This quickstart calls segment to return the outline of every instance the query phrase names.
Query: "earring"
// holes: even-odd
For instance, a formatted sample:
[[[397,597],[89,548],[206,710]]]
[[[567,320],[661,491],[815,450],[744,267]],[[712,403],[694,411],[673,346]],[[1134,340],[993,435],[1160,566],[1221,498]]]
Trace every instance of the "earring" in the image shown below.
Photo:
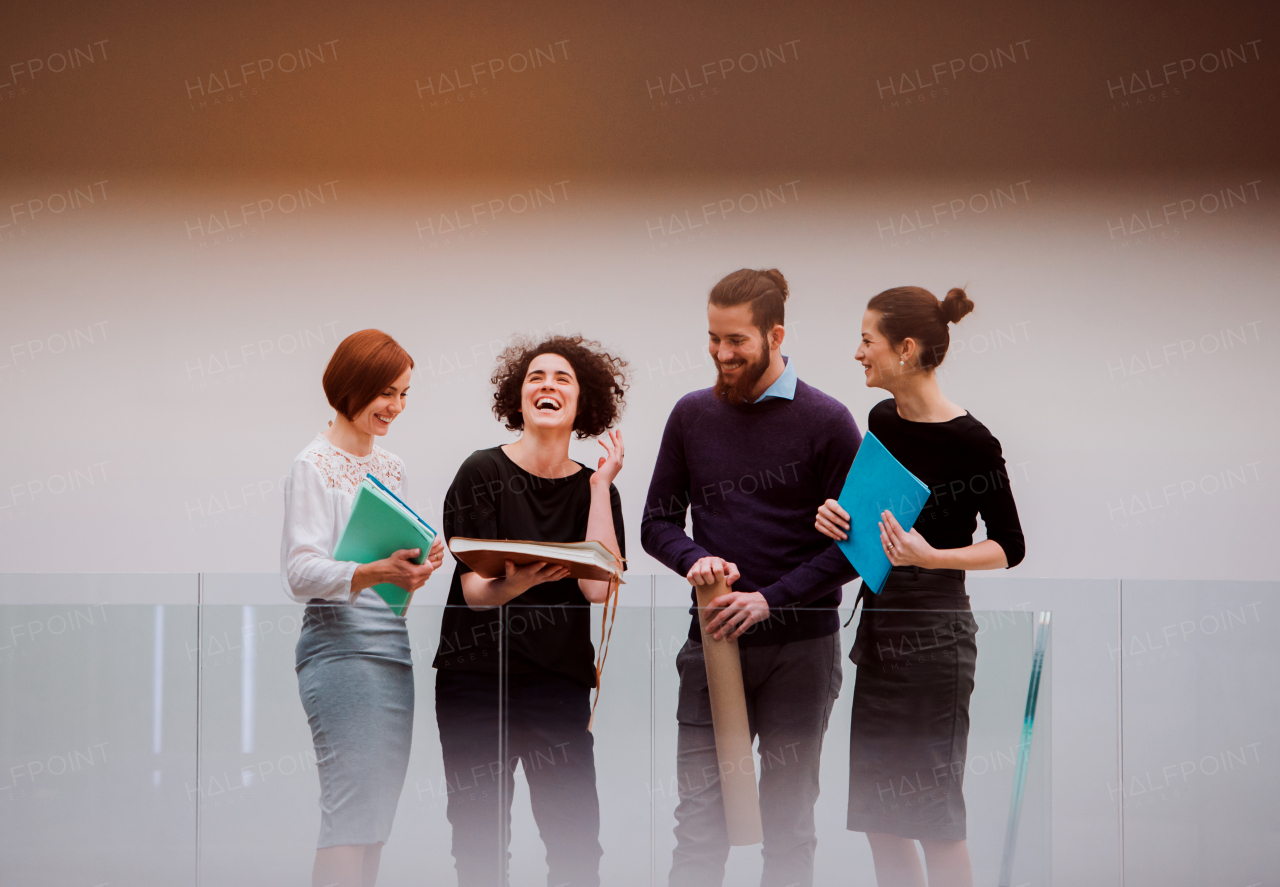
[[[904,360],[902,359],[900,359],[900,365],[904,365]]]

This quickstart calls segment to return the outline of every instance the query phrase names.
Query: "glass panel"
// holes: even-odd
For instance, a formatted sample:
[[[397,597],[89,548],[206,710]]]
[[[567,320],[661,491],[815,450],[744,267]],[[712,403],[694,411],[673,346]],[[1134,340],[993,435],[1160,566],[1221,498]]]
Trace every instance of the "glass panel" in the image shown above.
[[[1052,862],[1057,883],[1120,887],[1121,872],[1119,801],[1107,791],[1117,783],[1119,768],[1119,582],[1112,580],[1023,579],[1012,575],[968,574],[965,584],[975,611],[1052,612],[1051,658],[1054,676],[1048,688],[1052,694],[1052,825],[1053,845],[1060,850]],[[1088,853],[1073,851],[1088,846]]]
[[[621,590],[627,597],[629,606],[619,606],[614,620],[592,726],[601,817],[600,843],[604,852],[600,869],[601,884],[638,885],[651,883],[653,811],[653,669],[655,640],[650,576],[632,576]],[[593,641],[598,647],[604,607],[593,607]],[[514,876],[511,883],[539,887],[547,881],[534,882],[522,871],[519,882]]]
[[[1275,884],[1280,865],[1280,767],[1274,751],[1280,743],[1280,664],[1270,626],[1280,594],[1280,584],[1255,582],[1125,581],[1123,585],[1123,789],[1126,884],[1140,886],[1179,883],[1236,885]]]
[[[535,618],[526,608],[508,605],[509,676],[506,726],[507,752],[514,774],[512,801],[510,879],[511,887],[534,887],[573,878],[573,872],[595,871],[592,825],[589,810],[593,795],[599,805],[599,876],[604,884],[646,884],[650,882],[652,753],[651,716],[653,627],[649,576],[630,577],[620,591],[627,603],[612,611],[606,623],[604,606],[552,608],[557,625],[584,619],[589,627],[596,660],[600,658],[602,632],[607,641],[607,660],[603,668],[598,701],[596,692],[547,669],[533,674],[519,658],[519,653],[539,643],[539,630],[553,627],[549,617]],[[560,857],[553,880],[548,881],[551,857]],[[584,730],[591,705],[595,705],[589,737]],[[589,759],[594,765],[594,781],[584,765]]]
[[[415,703],[413,741],[406,778],[391,838],[383,852],[383,869],[387,874],[386,884],[456,884],[454,860],[451,849],[452,833],[447,816],[448,802],[451,796],[472,800],[483,787],[477,775],[445,767],[436,704],[438,671],[432,665],[442,645],[442,621],[449,607],[415,604],[410,607],[407,618],[415,675]],[[496,743],[497,719],[489,728]],[[447,652],[462,643],[455,639],[452,645],[444,645]]]
[[[972,614],[977,657],[969,714],[971,721],[965,755],[941,771],[902,773],[880,785],[885,815],[902,816],[923,797],[935,803],[951,771],[963,774],[963,793],[975,883],[998,883],[1032,669],[1037,616],[1035,610],[979,610]],[[820,790],[814,808],[818,847],[814,860],[815,884],[874,882],[874,869],[868,840],[848,832],[850,747],[857,669],[847,658],[856,637],[859,616],[839,634],[839,658],[844,678],[826,730],[819,775]],[[656,634],[667,642],[654,645],[655,759],[656,784],[674,789],[654,792],[655,841],[653,861],[658,883],[664,883],[672,864],[674,814],[678,801],[675,757],[679,731],[675,715],[680,686],[673,659],[689,633],[688,602],[678,606],[660,606],[655,615]],[[1051,884],[1052,654],[1046,656],[1038,697],[1036,722],[1029,751],[1012,884]],[[885,663],[910,669],[929,662],[947,645],[945,638],[912,634],[909,640],[900,635],[879,652]],[[759,882],[763,866],[759,845],[732,848],[727,859],[725,883]],[[754,763],[758,779],[768,770],[793,765],[796,780],[802,780],[803,760],[786,758],[786,748],[771,755],[757,743]],[[688,599],[688,586],[676,577],[656,577],[655,597],[666,604]],[[950,624],[950,614],[930,614],[939,625]],[[841,625],[848,620],[851,610],[847,605],[839,612]]]
[[[674,830],[680,783],[677,771],[678,733],[677,711],[680,684],[676,658],[690,638],[689,585],[672,576],[658,576],[654,579],[656,606],[654,613],[655,635],[653,663],[653,721],[654,777],[652,798],[653,836],[651,867],[654,887],[666,884],[677,842]],[[724,883],[742,883],[735,878]]]
[[[963,771],[963,794],[967,825],[967,840],[975,883],[998,884],[1004,850],[1033,658],[1036,616],[1034,612],[979,610],[972,613],[976,628],[977,661],[969,707],[970,724],[966,754],[951,765]],[[858,669],[846,657],[844,687],[832,718],[827,754],[823,755],[823,786],[832,789],[819,798],[819,875],[836,880],[842,871],[857,869],[868,879],[875,879],[867,840],[845,831],[845,813],[848,803],[849,739]],[[1052,701],[1051,655],[1046,657],[1038,695],[1014,859],[1014,884],[1050,885]],[[932,788],[939,780],[934,773],[899,774],[896,787],[880,786],[888,799],[909,808],[912,792]],[[900,641],[892,655],[897,658],[929,658],[935,642],[927,637],[904,649]],[[847,653],[854,643],[858,617],[842,631],[842,651]],[[851,611],[841,608],[842,626]]]
[[[283,602],[278,577],[273,575],[206,575],[203,618],[203,673],[201,735],[201,872],[205,887],[251,883],[308,884],[322,825],[318,757],[295,663],[306,607]],[[475,799],[476,781],[490,774],[488,758],[481,774],[453,771],[446,773],[436,715],[436,671],[432,666],[440,640],[444,607],[414,603],[406,615],[407,641],[388,637],[383,623],[359,629],[383,633],[378,636],[347,634],[351,605],[340,604],[314,608],[313,618],[341,628],[316,649],[338,652],[361,638],[387,655],[403,655],[405,642],[414,664],[409,690],[413,705],[411,746],[390,834],[381,854],[379,883],[455,883],[447,805],[450,798]],[[344,667],[307,673],[307,687],[322,723],[328,724],[336,762],[342,756],[344,726],[380,742],[395,735],[394,711],[404,702],[396,696],[400,666],[366,657],[353,671]],[[366,681],[380,679],[392,720],[343,724],[342,720],[369,700]],[[354,835],[350,821],[336,821],[328,840],[359,843],[377,840],[379,814],[375,805],[354,822],[369,835]],[[396,781],[396,775],[377,765],[395,766],[395,743],[367,761],[357,761],[357,778]],[[335,792],[351,774],[334,767]],[[356,685],[332,685],[338,678],[361,681]],[[346,666],[359,660],[339,656]],[[491,728],[496,747],[496,717]]]
[[[0,657],[5,673],[0,702],[8,788],[0,786],[4,871],[22,875],[22,883],[192,883],[198,869],[202,884],[307,883],[320,827],[317,758],[294,664],[305,607],[283,601],[277,576],[265,575],[203,576],[204,608],[195,608],[196,577],[0,577]],[[676,577],[632,577],[615,619],[593,734],[604,884],[665,884],[670,871],[681,776],[677,775],[679,677],[675,662],[689,635],[688,586]],[[977,655],[967,752],[962,763],[969,844],[977,884],[998,882],[1031,668],[1037,603],[1069,589],[1049,583],[1021,583],[1027,595],[1001,609],[978,608],[973,614]],[[416,675],[412,746],[391,836],[382,855],[382,883],[455,882],[447,801],[471,794],[503,768],[496,750],[481,774],[444,767],[433,663],[445,609],[418,603],[405,623]],[[857,618],[838,635],[843,684],[826,731],[816,804],[816,884],[874,878],[867,840],[848,833],[849,739],[858,669],[846,658],[859,626]],[[1051,842],[1051,762],[1058,696],[1051,673],[1058,654],[1051,644],[1040,686],[1012,883],[1049,884]],[[1201,709],[1157,733],[1202,735],[1205,722],[1247,724],[1257,735],[1248,767],[1264,784],[1243,808],[1254,822],[1273,822],[1259,806],[1276,775],[1264,767],[1270,722],[1212,693],[1251,668],[1266,688],[1267,666],[1235,648],[1239,668],[1200,674]],[[555,743],[541,756],[511,746],[505,752],[512,762],[511,884],[545,884],[547,851],[532,813],[526,760],[543,770],[559,765]],[[1079,702],[1084,637],[1105,636],[1106,598],[1100,595],[1072,617],[1092,616],[1091,623],[1067,619],[1068,699]],[[1213,600],[1219,620],[1240,640],[1266,612],[1263,598]],[[778,749],[754,749],[756,777],[771,769],[800,777],[798,749],[785,743]],[[759,845],[734,848],[728,855],[725,884],[760,879]],[[898,802],[929,789],[921,772],[907,786],[899,779],[889,798]],[[892,651],[904,661],[930,655],[927,642]],[[498,747],[497,693],[485,709]],[[1072,777],[1109,785],[1106,767]],[[1130,705],[1151,695],[1127,676]],[[1211,797],[1219,816],[1244,796]],[[603,607],[590,613],[593,645],[599,642]],[[1089,735],[1105,730],[1105,715],[1095,712]],[[1125,650],[1127,675],[1143,651]],[[461,637],[450,644],[456,655],[468,655]],[[1144,836],[1130,804],[1129,828]],[[1141,738],[1130,717],[1129,743]],[[1239,765],[1239,747],[1226,763]]]
[[[0,881],[26,885],[106,884],[177,885],[194,883],[195,807],[195,741],[197,577],[193,575],[30,575],[0,575],[0,826]]]
[[[1031,885],[1035,887],[1049,887],[1051,880],[1052,695],[1052,644],[1046,643],[1038,674],[1033,675],[1038,628],[1049,641],[1052,621],[1032,611],[975,611],[979,656],[970,710],[972,722],[965,771],[964,789],[970,825],[969,842],[976,883]],[[1012,854],[1012,878],[1000,880],[1005,853]],[[1031,723],[1027,723],[1030,683],[1036,683]],[[1020,799],[1014,794],[1019,766],[1024,767]],[[1009,836],[1009,818],[1015,811],[1018,815],[1016,832]]]

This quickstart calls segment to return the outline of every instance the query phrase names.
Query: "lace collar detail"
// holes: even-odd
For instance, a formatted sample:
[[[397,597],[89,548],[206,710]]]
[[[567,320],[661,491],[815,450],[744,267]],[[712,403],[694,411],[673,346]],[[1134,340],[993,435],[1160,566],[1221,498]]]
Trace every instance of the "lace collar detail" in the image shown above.
[[[392,491],[398,491],[402,480],[402,464],[399,458],[376,445],[369,456],[360,457],[336,448],[323,434],[319,434],[304,456],[306,460],[316,466],[327,487],[353,496],[366,474],[372,474]]]

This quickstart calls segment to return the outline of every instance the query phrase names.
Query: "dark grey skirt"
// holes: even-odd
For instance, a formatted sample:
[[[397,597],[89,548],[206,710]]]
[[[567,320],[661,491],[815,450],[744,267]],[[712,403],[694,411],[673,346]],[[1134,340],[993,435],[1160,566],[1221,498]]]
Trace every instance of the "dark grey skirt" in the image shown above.
[[[311,728],[320,782],[321,825],[317,848],[383,843],[388,839],[406,774],[411,744],[414,707],[414,687],[411,654],[405,621],[384,606],[309,603],[295,654],[300,696]]]
[[[972,615],[961,572],[895,568],[880,595],[864,593],[862,614],[850,659],[857,665],[851,726],[848,830],[892,834],[914,839],[963,840],[966,836],[966,815],[962,789],[969,727],[969,701],[973,690],[976,659],[976,623]]]

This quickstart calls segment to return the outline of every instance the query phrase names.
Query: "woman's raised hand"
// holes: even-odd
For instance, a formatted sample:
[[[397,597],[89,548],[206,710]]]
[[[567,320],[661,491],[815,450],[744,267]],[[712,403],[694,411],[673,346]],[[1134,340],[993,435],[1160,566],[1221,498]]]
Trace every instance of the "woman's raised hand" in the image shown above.
[[[838,541],[845,541],[848,537],[847,533],[850,526],[848,513],[833,499],[828,499],[818,510],[815,522],[815,527],[818,531],[831,538]]]
[[[625,447],[621,430],[608,430],[607,437],[598,438],[598,442],[604,448],[606,455],[599,457],[597,472],[592,478],[592,482],[607,484],[612,483],[622,469],[625,452]]]

